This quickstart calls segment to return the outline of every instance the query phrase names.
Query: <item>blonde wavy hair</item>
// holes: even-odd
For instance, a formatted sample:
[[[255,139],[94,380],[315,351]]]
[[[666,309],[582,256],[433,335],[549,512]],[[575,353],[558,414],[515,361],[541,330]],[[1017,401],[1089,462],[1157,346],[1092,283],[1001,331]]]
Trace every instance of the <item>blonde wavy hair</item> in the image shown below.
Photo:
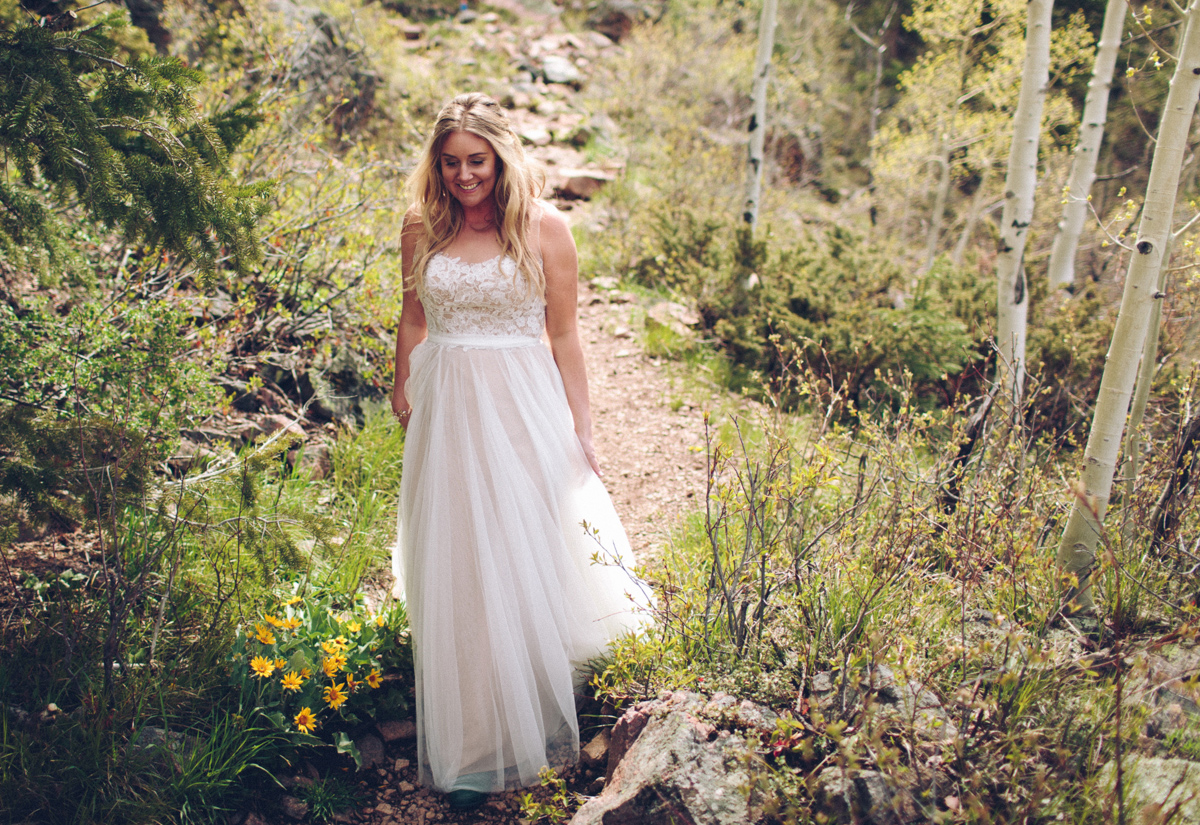
[[[407,182],[410,211],[419,214],[424,235],[417,249],[417,257],[412,276],[415,284],[422,285],[427,264],[432,256],[450,245],[466,222],[463,209],[447,188],[443,180],[440,157],[445,143],[454,132],[467,132],[488,141],[497,157],[496,181],[493,194],[502,253],[515,261],[518,272],[537,296],[545,296],[545,280],[538,251],[531,248],[531,229],[537,200],[544,186],[544,175],[528,161],[520,140],[504,111],[494,99],[482,93],[467,93],[455,97],[441,109],[418,164]]]

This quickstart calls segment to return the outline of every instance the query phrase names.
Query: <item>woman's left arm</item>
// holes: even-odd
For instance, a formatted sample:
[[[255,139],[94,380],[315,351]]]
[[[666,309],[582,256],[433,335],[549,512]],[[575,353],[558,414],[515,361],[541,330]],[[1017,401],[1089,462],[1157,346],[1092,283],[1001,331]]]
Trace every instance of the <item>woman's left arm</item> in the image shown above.
[[[592,427],[586,370],[577,322],[578,264],[574,240],[563,216],[552,208],[546,208],[541,223],[541,251],[546,284],[546,328],[553,356],[563,381],[577,436],[592,469],[600,476],[600,470],[592,442]]]

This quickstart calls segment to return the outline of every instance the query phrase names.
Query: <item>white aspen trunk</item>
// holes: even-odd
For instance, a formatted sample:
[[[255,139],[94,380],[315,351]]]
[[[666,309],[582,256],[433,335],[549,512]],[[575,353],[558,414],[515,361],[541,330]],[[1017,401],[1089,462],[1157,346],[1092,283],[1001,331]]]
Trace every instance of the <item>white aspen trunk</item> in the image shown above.
[[[889,28],[892,17],[899,5],[898,0],[892,0],[874,38],[865,33],[854,21],[855,0],[851,0],[846,7],[845,20],[855,34],[871,48],[874,56],[875,74],[872,89],[866,141],[868,152],[864,165],[868,172],[873,173],[875,154],[875,146],[874,141],[881,109],[879,105],[884,71],[884,56],[886,52],[886,46],[883,42],[883,38]]]
[[[951,153],[947,141],[943,139],[940,153],[936,161],[940,167],[940,171],[933,210],[926,240],[925,262],[921,270],[922,274],[932,268],[936,256],[943,225],[946,205],[949,195],[952,181],[951,168]]]
[[[1082,482],[1085,498],[1076,497],[1057,553],[1058,564],[1077,579],[1072,608],[1085,613],[1094,611],[1090,576],[1103,517],[1107,507],[1125,423],[1154,305],[1163,297],[1157,285],[1169,244],[1171,224],[1189,130],[1200,90],[1200,25],[1195,24],[1198,0],[1192,0],[1185,15],[1185,34],[1163,112],[1135,246],[1125,283],[1120,310],[1110,345],[1085,454]]]
[[[1124,483],[1125,515],[1122,526],[1121,548],[1130,548],[1133,537],[1133,522],[1129,515],[1133,501],[1136,479],[1140,471],[1141,443],[1140,427],[1144,417],[1156,368],[1159,334],[1161,326],[1162,300],[1154,300],[1152,306],[1127,423],[1123,459],[1119,477]],[[1176,241],[1200,220],[1200,215],[1195,215],[1186,225],[1169,236],[1159,270],[1156,292],[1165,295],[1169,265]],[[1183,174],[1178,188],[1186,192],[1192,175]],[[1195,167],[1194,163],[1190,170],[1194,175]]]
[[[997,329],[1001,384],[1005,397],[1017,404],[1021,399],[1025,369],[1025,350],[1028,307],[1028,292],[1023,264],[1023,255],[1033,214],[1041,120],[1049,75],[1052,0],[1028,0],[1025,54],[1020,93],[1014,119],[1014,131],[1008,162],[997,267],[998,300]]]
[[[1140,471],[1140,459],[1141,447],[1140,428],[1147,405],[1156,365],[1158,337],[1161,321],[1162,300],[1153,301],[1127,424],[1124,452],[1120,478],[1124,481],[1124,504],[1125,516],[1122,528],[1121,548],[1129,548],[1133,537],[1133,521],[1130,515],[1137,477]],[[1161,293],[1165,290],[1167,270],[1171,252],[1169,241],[1167,250],[1164,254],[1157,284],[1157,292]]]
[[[1108,0],[1092,76],[1089,82],[1079,133],[1069,176],[1063,212],[1053,244],[1048,273],[1050,287],[1053,291],[1072,285],[1075,275],[1075,262],[1079,240],[1089,212],[1088,198],[1096,178],[1096,164],[1103,137],[1109,99],[1127,8],[1127,0]]]
[[[748,128],[749,142],[745,205],[742,219],[752,230],[756,227],[760,200],[763,170],[767,92],[775,35],[777,0],[764,0],[759,29],[759,38],[752,91],[752,113]]]

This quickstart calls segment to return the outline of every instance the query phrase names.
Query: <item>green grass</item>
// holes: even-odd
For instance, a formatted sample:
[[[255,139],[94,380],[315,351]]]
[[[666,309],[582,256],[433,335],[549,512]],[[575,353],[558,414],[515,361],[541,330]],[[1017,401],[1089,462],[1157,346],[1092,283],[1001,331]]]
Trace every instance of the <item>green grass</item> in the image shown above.
[[[309,814],[316,823],[330,821],[334,815],[363,802],[358,790],[340,777],[330,776],[321,779],[308,786],[301,787],[298,791],[298,797],[309,805]]]
[[[8,622],[0,632],[0,703],[36,713],[51,703],[62,709],[56,721],[25,729],[0,713],[0,819],[7,821],[94,823],[219,821],[256,780],[281,767],[280,755],[293,747],[286,736],[238,713],[225,675],[234,627],[298,587],[351,599],[366,577],[387,569],[403,451],[403,434],[380,407],[372,407],[361,429],[344,432],[331,447],[331,475],[320,481],[283,463],[287,443],[247,447],[219,473],[210,470],[194,485],[167,487],[162,496],[128,509],[116,522],[109,572],[117,586],[112,591],[99,586],[102,576],[83,584],[74,577],[28,582],[29,607],[18,623]],[[132,733],[150,727],[169,729],[191,744],[175,753],[135,747]],[[105,638],[111,628],[116,644],[112,683],[104,682]]]
[[[722,690],[768,704],[801,724],[774,762],[782,802],[777,821],[808,821],[818,813],[811,792],[815,772],[832,763],[871,768],[901,777],[929,747],[913,730],[875,717],[861,702],[805,714],[798,703],[820,670],[853,687],[874,664],[888,664],[900,678],[933,690],[961,732],[953,744],[939,749],[949,772],[939,793],[960,799],[965,822],[991,817],[1008,821],[1062,814],[1065,821],[1096,821],[1102,797],[1082,790],[1112,754],[1116,736],[1135,743],[1145,714],[1128,701],[1117,725],[1115,683],[1130,678],[1130,668],[1080,664],[1086,649],[1056,614],[1065,587],[1053,559],[1055,527],[1065,508],[1062,479],[1077,472],[1078,453],[1046,442],[1028,444],[1024,431],[997,424],[985,450],[971,459],[956,511],[944,512],[938,500],[965,417],[963,411],[918,412],[904,403],[853,422],[827,424],[820,409],[794,418],[767,414],[753,426],[715,421],[708,450],[717,456],[714,492],[704,513],[691,516],[646,574],[660,586],[655,625],[639,638],[622,640],[597,666],[593,686],[616,706],[667,689]],[[1188,633],[1187,582],[1179,582],[1171,559],[1145,554],[1148,515],[1154,492],[1148,483],[1132,506],[1135,543],[1115,550],[1097,579],[1106,611],[1099,646],[1119,645],[1131,662],[1143,661],[1157,634],[1174,627]],[[1195,744],[1178,736],[1166,745],[1188,754]],[[1194,505],[1184,518],[1191,525],[1199,519]],[[847,738],[841,729],[866,731]]]

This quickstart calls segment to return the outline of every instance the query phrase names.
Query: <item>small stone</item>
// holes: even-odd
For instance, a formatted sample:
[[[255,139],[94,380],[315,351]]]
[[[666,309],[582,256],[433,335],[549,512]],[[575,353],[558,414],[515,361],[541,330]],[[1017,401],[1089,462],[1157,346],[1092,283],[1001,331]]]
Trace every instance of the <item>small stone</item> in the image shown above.
[[[375,805],[375,811],[386,816],[390,816],[394,813],[394,809],[391,805],[381,802]]]
[[[600,49],[604,49],[614,45],[614,41],[607,36],[597,31],[587,31],[584,35],[585,41],[593,47]]]
[[[542,73],[547,83],[566,84],[578,84],[582,79],[582,75],[577,67],[566,58],[558,55],[546,55],[542,61]]]
[[[524,142],[537,146],[543,146],[548,145],[553,140],[550,132],[544,128],[537,126],[532,126],[521,131],[520,136]]]
[[[397,787],[400,793],[404,794],[408,794],[412,793],[415,789],[414,785],[406,781],[401,781]]]
[[[598,733],[581,749],[580,756],[582,764],[586,767],[593,767],[600,764],[607,759],[610,739],[607,731],[603,730]]]
[[[415,723],[411,720],[387,720],[377,724],[377,729],[384,742],[390,743],[400,740],[408,740],[416,737],[416,730]]]
[[[292,819],[299,821],[305,819],[308,813],[308,803],[289,795],[285,795],[280,800],[280,805],[285,815]]]
[[[410,766],[410,760],[403,758],[397,758],[394,762],[393,770],[398,773]]]
[[[385,760],[384,743],[380,738],[372,734],[366,734],[356,739],[355,743],[360,755],[362,768],[368,768],[383,764]]]

